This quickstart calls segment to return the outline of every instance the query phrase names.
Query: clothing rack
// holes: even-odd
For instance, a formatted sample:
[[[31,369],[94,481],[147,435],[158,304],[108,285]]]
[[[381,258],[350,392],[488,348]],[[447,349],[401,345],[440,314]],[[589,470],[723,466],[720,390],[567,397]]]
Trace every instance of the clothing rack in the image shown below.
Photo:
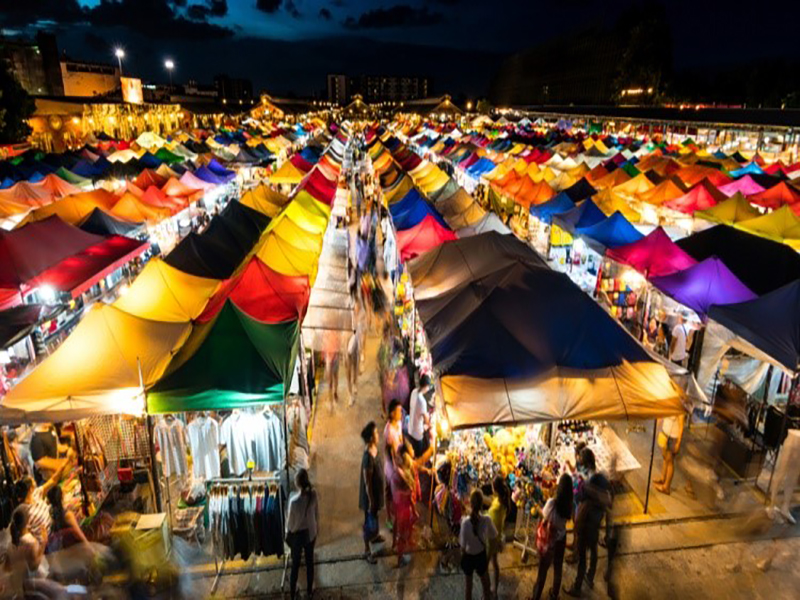
[[[278,484],[278,500],[281,514],[285,519],[286,515],[283,503],[283,497],[281,486],[284,474],[254,478],[251,471],[247,477],[225,477],[210,479],[206,481],[206,488],[207,492],[212,488],[216,486],[230,484],[234,485],[251,484],[270,484],[274,483]],[[227,559],[218,557],[217,549],[215,543],[214,536],[212,535],[212,541],[215,570],[215,578],[211,588],[210,594],[214,594],[224,568]],[[281,591],[284,590],[289,557],[289,551],[284,541],[284,561],[281,583]],[[252,573],[259,569],[253,567],[236,571],[237,574]]]

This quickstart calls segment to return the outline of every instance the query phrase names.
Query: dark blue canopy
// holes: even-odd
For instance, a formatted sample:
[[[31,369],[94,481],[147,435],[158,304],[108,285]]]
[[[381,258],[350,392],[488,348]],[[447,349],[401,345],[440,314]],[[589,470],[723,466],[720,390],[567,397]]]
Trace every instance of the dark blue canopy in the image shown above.
[[[566,212],[554,214],[552,218],[557,225],[568,232],[573,233],[579,228],[585,228],[600,222],[606,219],[606,215],[590,200],[585,201],[578,206]]]
[[[202,166],[194,172],[195,176],[204,181],[211,183],[218,184],[222,184],[226,182],[224,178],[219,176],[212,171],[206,166]]]
[[[709,317],[723,325],[793,372],[800,370],[800,279],[756,299],[735,304],[710,306]]]
[[[530,214],[546,224],[550,224],[552,219],[553,215],[566,212],[575,208],[575,204],[565,192],[561,192],[544,203],[530,206]]]
[[[145,152],[138,160],[140,165],[145,168],[156,169],[162,164],[162,161],[155,156],[149,152]]]
[[[235,177],[235,172],[227,169],[214,158],[209,161],[207,168],[216,175],[221,178],[227,181]]]
[[[644,237],[619,211],[615,211],[612,215],[596,224],[586,227],[580,227],[576,229],[576,233],[590,241],[590,244],[603,253],[605,248],[616,248],[620,246],[638,241]]]
[[[439,221],[444,227],[449,228],[441,215],[424,198],[416,188],[412,188],[399,202],[390,205],[390,211],[394,225],[396,230],[406,230],[418,224],[430,214]]]
[[[596,194],[597,190],[590,184],[586,178],[582,178],[577,182],[563,191],[569,196],[572,201],[576,203],[586,199],[590,198]]]

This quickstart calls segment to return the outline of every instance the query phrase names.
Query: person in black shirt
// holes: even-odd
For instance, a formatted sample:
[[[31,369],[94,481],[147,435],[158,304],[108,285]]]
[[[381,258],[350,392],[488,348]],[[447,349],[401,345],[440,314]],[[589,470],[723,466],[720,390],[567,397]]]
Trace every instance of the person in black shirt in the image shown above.
[[[597,554],[600,528],[606,513],[611,508],[611,488],[609,480],[601,473],[596,471],[596,460],[593,452],[589,448],[585,448],[581,451],[580,458],[581,464],[587,472],[586,481],[580,494],[577,514],[575,520],[575,529],[577,541],[578,565],[576,579],[573,585],[569,588],[564,588],[565,593],[574,597],[580,597],[584,577],[591,590],[594,585],[594,579],[597,563]],[[590,556],[589,568],[587,573],[587,552]]]
[[[363,533],[365,552],[365,559],[371,564],[376,564],[376,559],[371,549],[371,543],[380,543],[384,541],[379,530],[378,512],[383,508],[384,488],[382,465],[378,455],[379,436],[377,426],[373,420],[364,427],[361,433],[365,446],[361,467],[359,489],[359,507],[365,514]]]

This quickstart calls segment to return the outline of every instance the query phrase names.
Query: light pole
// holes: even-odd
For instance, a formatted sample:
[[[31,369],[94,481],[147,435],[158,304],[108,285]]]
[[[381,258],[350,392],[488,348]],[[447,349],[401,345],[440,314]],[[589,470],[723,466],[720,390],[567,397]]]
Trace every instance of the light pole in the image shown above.
[[[122,60],[125,56],[125,51],[121,48],[116,48],[114,52],[115,56],[117,57],[119,66],[120,75],[121,77],[123,72],[122,69]]]
[[[175,67],[175,63],[170,59],[166,59],[164,63],[165,68],[168,70],[170,79],[170,89],[172,88],[173,84],[172,74]]]

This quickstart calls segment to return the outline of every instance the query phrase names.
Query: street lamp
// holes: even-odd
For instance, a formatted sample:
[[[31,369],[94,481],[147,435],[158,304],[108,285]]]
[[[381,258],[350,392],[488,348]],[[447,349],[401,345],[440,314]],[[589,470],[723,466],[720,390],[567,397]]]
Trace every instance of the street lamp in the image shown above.
[[[125,51],[121,48],[117,47],[114,51],[114,53],[118,61],[120,73],[120,76],[122,76],[122,60],[125,56]]]
[[[166,59],[164,63],[164,67],[168,70],[170,79],[170,88],[172,88],[173,83],[172,74],[175,67],[175,65],[174,61],[170,59]]]

